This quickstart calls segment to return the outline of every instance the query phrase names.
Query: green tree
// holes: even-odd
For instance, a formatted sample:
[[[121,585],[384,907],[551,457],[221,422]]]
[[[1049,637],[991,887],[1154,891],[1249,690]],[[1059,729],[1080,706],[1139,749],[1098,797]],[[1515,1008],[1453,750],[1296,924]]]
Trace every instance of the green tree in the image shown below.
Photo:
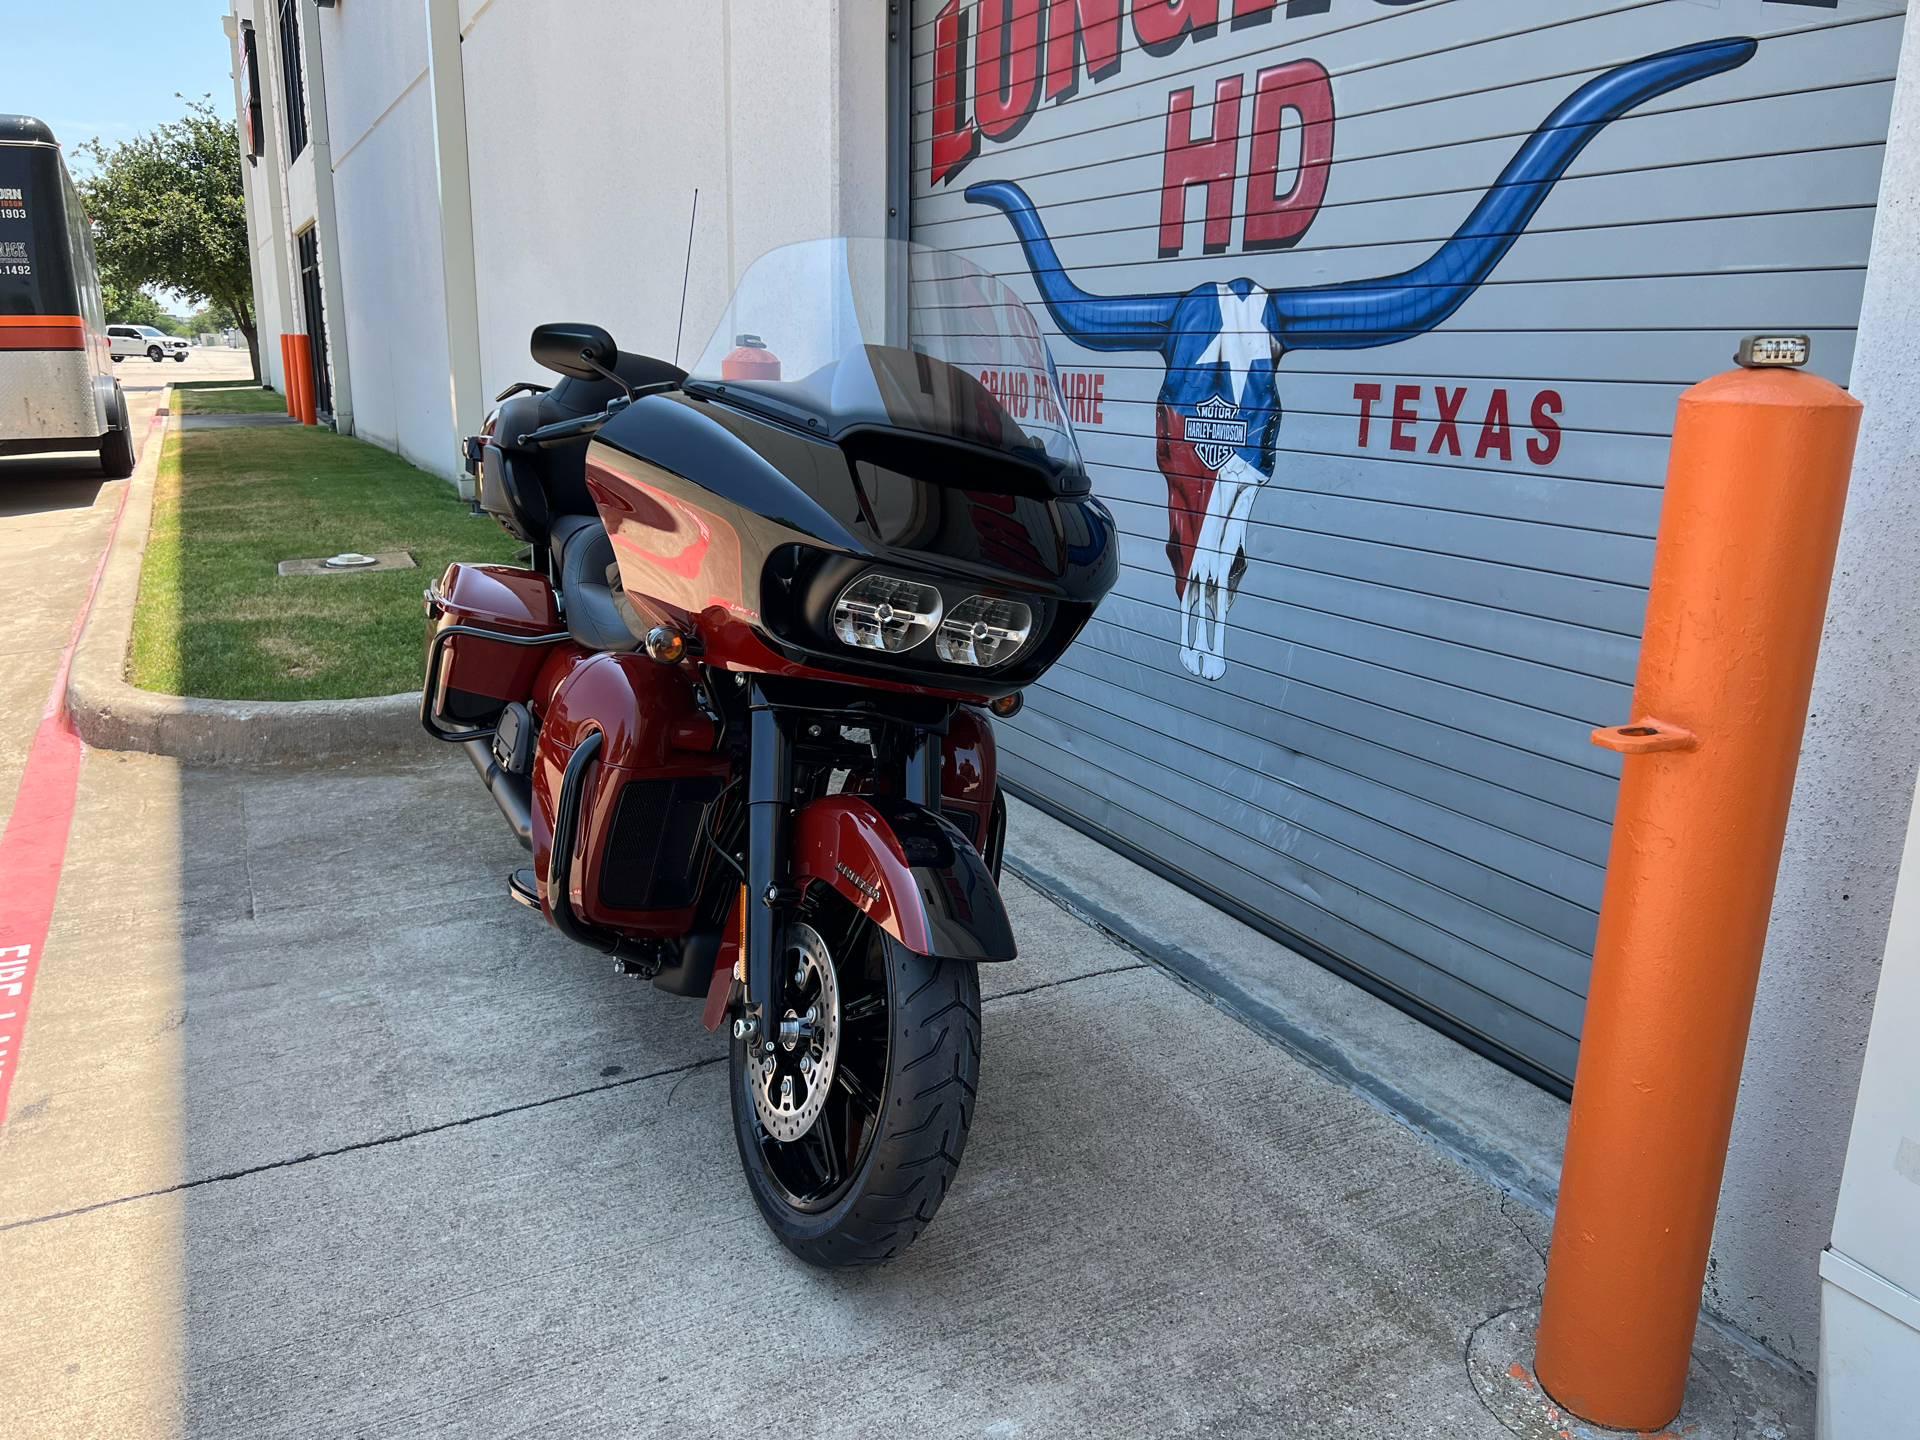
[[[143,290],[123,286],[102,274],[102,288],[106,319],[111,324],[152,325],[159,329],[164,315],[158,302]]]
[[[260,377],[240,155],[236,128],[205,102],[191,102],[185,117],[108,149],[96,139],[78,148],[94,162],[95,172],[79,184],[93,224],[103,280],[129,294],[153,285],[226,308],[246,338],[256,383]],[[132,323],[161,324],[146,318]]]
[[[218,332],[238,327],[233,313],[223,304],[215,302],[198,310],[189,318],[188,333],[195,335],[210,332]]]

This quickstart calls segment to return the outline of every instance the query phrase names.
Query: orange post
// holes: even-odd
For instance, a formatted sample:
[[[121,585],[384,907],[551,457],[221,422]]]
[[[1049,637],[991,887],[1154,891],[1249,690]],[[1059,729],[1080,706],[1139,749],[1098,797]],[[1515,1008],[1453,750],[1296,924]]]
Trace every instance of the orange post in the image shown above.
[[[290,335],[282,333],[279,338],[280,345],[282,386],[286,412],[291,417],[297,417],[294,371],[291,355]]]
[[[292,361],[290,387],[294,396],[296,418],[304,425],[317,425],[317,413],[311,366],[311,342],[306,334],[292,334],[289,338]]]
[[[1611,1427],[1656,1430],[1679,1412],[1861,410],[1860,403],[1828,381],[1793,369],[1728,371],[1688,389],[1679,400],[1630,724],[1594,731],[1593,741],[1624,754],[1537,1344],[1536,1373],[1546,1392],[1573,1414]]]

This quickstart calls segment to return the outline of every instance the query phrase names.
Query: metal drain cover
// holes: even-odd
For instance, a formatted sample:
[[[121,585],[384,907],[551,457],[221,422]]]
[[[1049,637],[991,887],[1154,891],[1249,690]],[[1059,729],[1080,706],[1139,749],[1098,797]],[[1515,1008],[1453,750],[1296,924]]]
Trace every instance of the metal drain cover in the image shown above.
[[[340,575],[412,568],[417,564],[411,553],[403,551],[369,553],[347,552],[323,558],[285,560],[278,562],[277,573],[282,576],[303,575]]]

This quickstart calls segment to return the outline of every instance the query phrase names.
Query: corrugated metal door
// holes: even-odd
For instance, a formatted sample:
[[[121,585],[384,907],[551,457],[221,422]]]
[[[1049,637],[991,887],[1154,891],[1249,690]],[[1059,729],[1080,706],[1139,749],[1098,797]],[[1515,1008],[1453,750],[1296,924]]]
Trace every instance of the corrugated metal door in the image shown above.
[[[1739,334],[1768,327],[1809,331],[1819,372],[1847,381],[1904,7],[1870,0],[1723,0],[1718,5],[1544,0],[917,0],[913,7],[913,236],[964,253],[1041,302],[1084,448],[1125,536],[1121,585],[1002,740],[1007,777],[1553,1085],[1572,1077],[1619,765],[1587,732],[1626,720],[1671,418],[1681,388],[1727,366]]]

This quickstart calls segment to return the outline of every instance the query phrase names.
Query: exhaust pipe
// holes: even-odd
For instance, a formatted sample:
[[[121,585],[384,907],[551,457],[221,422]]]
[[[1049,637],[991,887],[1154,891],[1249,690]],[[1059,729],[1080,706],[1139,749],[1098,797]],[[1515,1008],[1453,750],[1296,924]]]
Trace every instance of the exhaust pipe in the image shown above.
[[[463,748],[513,830],[521,846],[532,851],[531,787],[529,779],[503,771],[495,760],[486,740],[474,739],[463,742]]]

